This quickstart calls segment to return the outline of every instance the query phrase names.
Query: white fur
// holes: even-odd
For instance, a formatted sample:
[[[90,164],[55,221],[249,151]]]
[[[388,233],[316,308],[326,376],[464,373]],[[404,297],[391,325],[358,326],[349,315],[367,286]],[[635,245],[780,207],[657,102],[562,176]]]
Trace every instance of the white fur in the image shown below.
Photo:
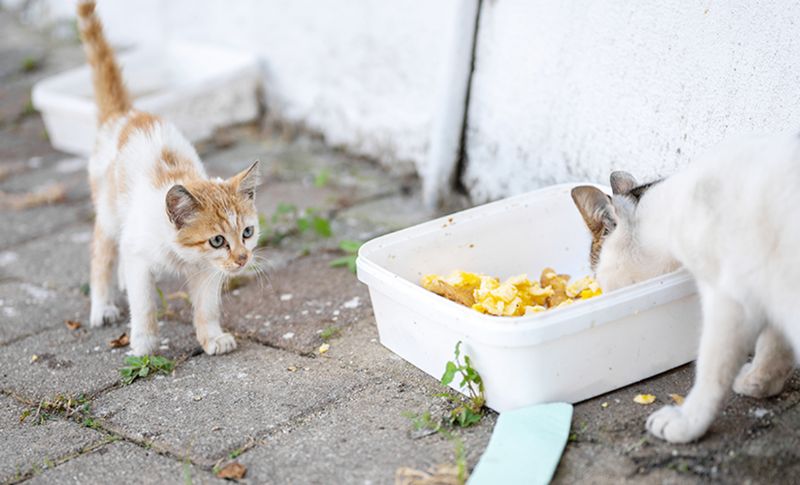
[[[236,347],[233,337],[223,332],[219,322],[220,287],[228,269],[218,263],[227,257],[226,249],[220,249],[217,255],[210,258],[199,251],[181,246],[176,241],[177,230],[170,221],[166,209],[166,194],[170,187],[154,188],[152,175],[154,164],[161,163],[162,149],[168,148],[194,164],[199,174],[205,175],[205,171],[195,150],[171,123],[160,121],[151,129],[134,131],[121,150],[117,150],[119,134],[129,119],[125,116],[108,123],[100,129],[95,152],[89,163],[89,174],[98,191],[95,195],[96,223],[103,232],[118,243],[118,273],[119,287],[127,291],[131,315],[131,350],[136,356],[152,353],[158,349],[158,328],[155,321],[154,278],[163,273],[177,273],[187,277],[195,310],[195,323],[199,340],[208,354],[227,353]],[[108,288],[96,288],[92,285],[91,323],[96,326],[119,317]],[[115,206],[109,204],[108,190],[114,190],[106,182],[105,172],[113,169],[122,174],[127,190],[113,198]],[[251,253],[258,241],[258,220],[247,220],[247,224],[255,227],[254,235],[243,244]],[[196,323],[199,317],[205,323],[202,328]]]
[[[800,350],[800,314],[795,307],[800,299],[800,218],[797,213],[800,202],[800,137],[746,140],[721,149],[717,154],[653,186],[642,197],[637,207],[629,196],[615,196],[612,204],[619,224],[602,247],[596,276],[605,289],[614,289],[663,272],[680,263],[694,275],[701,296],[704,319],[694,386],[682,406],[668,406],[651,415],[646,428],[656,436],[671,442],[682,443],[697,439],[707,431],[732,386],[738,392],[756,397],[763,397],[779,393],[795,365],[794,351]],[[756,351],[753,363],[742,366],[755,345]]]

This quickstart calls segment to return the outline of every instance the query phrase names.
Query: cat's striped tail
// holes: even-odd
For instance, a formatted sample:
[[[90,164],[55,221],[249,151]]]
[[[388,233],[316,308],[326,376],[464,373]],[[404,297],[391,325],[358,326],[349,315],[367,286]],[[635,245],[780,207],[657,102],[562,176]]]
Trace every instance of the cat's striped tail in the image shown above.
[[[95,12],[95,2],[91,0],[80,0],[77,7],[79,31],[92,72],[95,99],[98,110],[98,119],[100,124],[117,115],[128,112],[132,107],[130,97],[122,79],[121,71],[115,59],[114,53],[104,36],[102,24]]]

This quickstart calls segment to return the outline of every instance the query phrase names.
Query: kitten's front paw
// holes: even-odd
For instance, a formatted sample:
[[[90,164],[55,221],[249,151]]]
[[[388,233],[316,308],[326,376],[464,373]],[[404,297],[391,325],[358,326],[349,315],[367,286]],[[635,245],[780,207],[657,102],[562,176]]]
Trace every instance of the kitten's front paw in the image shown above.
[[[159,349],[159,337],[156,335],[140,334],[132,333],[130,340],[130,353],[135,356],[152,355]]]
[[[646,424],[646,429],[652,434],[657,437],[672,443],[688,443],[701,437],[707,431],[707,425],[684,412],[682,407],[674,406],[665,406],[648,417]]]
[[[742,368],[734,382],[733,389],[737,394],[758,398],[764,398],[774,396],[781,393],[784,387],[786,381],[791,374],[793,366],[785,370],[775,370],[771,373],[763,368],[754,368],[752,363],[747,363]]]
[[[233,336],[228,333],[223,333],[217,336],[209,338],[207,342],[203,344],[201,343],[206,354],[211,355],[218,355],[230,352],[236,349],[237,345]]]
[[[105,305],[92,305],[90,316],[90,326],[96,328],[108,323],[113,323],[120,318],[120,311],[115,305],[111,304]]]

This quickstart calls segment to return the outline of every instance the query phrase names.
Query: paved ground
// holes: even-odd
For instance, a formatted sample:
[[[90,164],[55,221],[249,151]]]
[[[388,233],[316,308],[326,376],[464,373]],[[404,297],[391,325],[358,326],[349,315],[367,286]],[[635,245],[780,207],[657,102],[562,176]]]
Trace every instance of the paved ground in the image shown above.
[[[253,125],[229,129],[199,146],[212,174],[231,175],[257,157],[265,164],[264,184],[259,190],[259,208],[269,218],[280,202],[315,208],[331,219],[333,237],[291,235],[265,249],[269,281],[248,278],[224,295],[225,325],[239,336],[240,348],[230,355],[212,358],[203,355],[193,337],[187,305],[179,298],[172,298],[162,326],[162,353],[178,362],[174,371],[121,386],[118,372],[126,349],[111,349],[108,343],[126,330],[123,323],[99,330],[69,329],[64,320],[88,321],[88,300],[81,289],[88,279],[88,246],[92,214],[82,160],[54,151],[47,142],[41,119],[27,107],[30,87],[36,79],[82,61],[76,44],[19,28],[7,13],[0,16],[0,192],[20,195],[59,180],[66,189],[63,202],[29,209],[1,209],[0,228],[0,482],[83,483],[133,482],[158,483],[223,483],[214,472],[234,460],[247,467],[247,483],[392,483],[398,467],[426,468],[454,461],[454,444],[440,435],[414,432],[405,412],[431,410],[435,415],[446,409],[437,382],[380,346],[367,292],[346,269],[329,267],[340,239],[365,239],[433,217],[420,206],[416,181],[401,174],[387,174],[369,163],[327,148],[321,141]],[[654,393],[663,404],[671,393],[686,394],[692,378],[691,365],[575,406],[572,437],[554,480],[559,483],[700,482],[791,483],[800,471],[800,380],[795,377],[781,396],[764,402],[734,396],[706,439],[690,446],[671,446],[648,437],[643,430],[645,416],[656,407],[635,405],[631,399],[639,392]],[[496,417],[491,412],[479,425],[456,434],[465,443],[467,466],[473,467],[487,443]],[[81,399],[53,412],[45,408],[61,395]],[[167,295],[180,289],[180,282],[161,283]],[[320,188],[313,181],[324,171],[331,176]],[[331,349],[321,356],[318,349],[325,340]]]

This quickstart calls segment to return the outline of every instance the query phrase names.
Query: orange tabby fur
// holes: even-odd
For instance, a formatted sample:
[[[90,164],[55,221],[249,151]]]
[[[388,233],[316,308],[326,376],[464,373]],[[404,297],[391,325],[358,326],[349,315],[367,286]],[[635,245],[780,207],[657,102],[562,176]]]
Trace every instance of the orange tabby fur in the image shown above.
[[[92,71],[99,126],[96,147],[89,164],[89,177],[96,214],[91,263],[91,326],[97,326],[120,317],[110,292],[113,267],[117,262],[120,288],[127,290],[131,316],[131,346],[133,354],[140,355],[155,352],[159,344],[154,297],[154,274],[165,271],[186,275],[194,310],[194,322],[198,340],[208,354],[227,353],[236,347],[235,340],[220,328],[219,296],[222,283],[229,275],[239,272],[250,262],[258,239],[258,219],[254,201],[258,178],[257,163],[229,180],[209,179],[195,150],[174,126],[154,115],[134,110],[112,50],[105,38],[93,1],[81,1],[78,6],[80,32]]]

